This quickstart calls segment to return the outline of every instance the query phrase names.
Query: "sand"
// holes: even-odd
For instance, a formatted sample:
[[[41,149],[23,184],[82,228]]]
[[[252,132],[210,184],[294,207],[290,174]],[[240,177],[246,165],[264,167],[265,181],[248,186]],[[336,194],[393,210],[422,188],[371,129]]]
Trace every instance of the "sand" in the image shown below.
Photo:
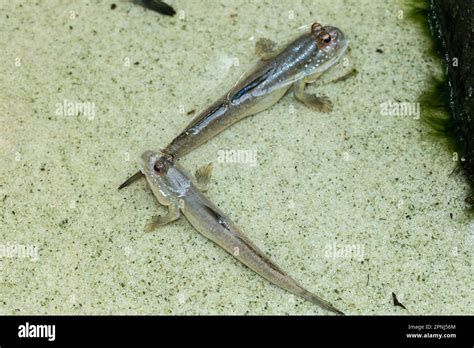
[[[74,1],[48,0],[28,3],[16,1],[0,5],[0,62],[0,179],[0,314],[323,314],[327,312],[268,283],[196,232],[184,218],[151,234],[143,231],[149,217],[163,213],[143,180],[120,192],[116,187],[138,168],[136,160],[147,149],[159,150],[168,144],[192,118],[186,113],[203,108],[232,86],[255,60],[254,43],[260,36],[279,41],[295,33],[300,26],[316,21],[341,28],[351,42],[351,62],[360,75],[341,84],[314,83],[308,91],[325,94],[335,103],[330,114],[313,112],[288,95],[272,108],[240,122],[179,161],[190,171],[210,162],[215,166],[208,196],[240,226],[245,233],[279,265],[311,291],[317,293],[348,314],[473,314],[473,260],[474,224],[466,218],[464,198],[468,188],[445,144],[431,140],[428,130],[415,115],[399,116],[382,113],[382,104],[392,102],[414,103],[437,65],[424,51],[429,42],[399,11],[403,9],[397,1],[198,1],[183,0],[169,1],[179,13],[171,19],[122,0],[111,10],[112,1]],[[222,151],[246,151],[256,156],[256,163],[224,163],[217,158]],[[408,309],[393,306],[392,291]]]

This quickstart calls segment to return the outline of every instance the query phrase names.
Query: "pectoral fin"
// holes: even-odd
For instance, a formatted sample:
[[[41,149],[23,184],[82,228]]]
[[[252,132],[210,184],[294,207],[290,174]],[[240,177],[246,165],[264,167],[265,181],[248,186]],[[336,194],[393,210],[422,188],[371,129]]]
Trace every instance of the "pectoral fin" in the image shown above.
[[[328,82],[331,83],[337,83],[345,81],[350,78],[354,77],[358,75],[358,70],[354,68],[352,68],[352,69],[343,75]]]
[[[197,169],[195,173],[196,182],[200,190],[204,192],[208,189],[212,174],[213,167],[211,162],[208,164],[203,166]]]
[[[256,43],[255,48],[256,54],[264,61],[270,59],[276,55],[277,53],[276,49],[277,45],[275,42],[269,39],[265,38],[260,38]]]
[[[294,83],[293,92],[294,90],[294,96],[297,100],[301,102],[306,106],[316,111],[327,113],[332,110],[332,103],[327,97],[323,96],[317,96],[313,94],[306,93],[305,90],[306,82],[303,80]]]
[[[180,217],[180,212],[178,204],[173,204],[168,206],[168,212],[166,215],[162,216],[155,216],[151,218],[145,226],[145,231],[147,232],[151,232],[160,227],[172,222],[176,220]]]

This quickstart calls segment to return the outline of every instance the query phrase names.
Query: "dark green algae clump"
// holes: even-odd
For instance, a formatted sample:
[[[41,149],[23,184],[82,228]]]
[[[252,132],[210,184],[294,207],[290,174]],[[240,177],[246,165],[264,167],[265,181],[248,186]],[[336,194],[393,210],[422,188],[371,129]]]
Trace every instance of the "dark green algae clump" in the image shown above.
[[[423,121],[431,127],[435,134],[447,140],[452,150],[456,152],[461,167],[471,186],[471,191],[465,200],[472,208],[474,205],[474,99],[472,98],[474,86],[474,0],[406,0],[405,2],[410,9],[409,18],[420,25],[426,35],[432,38],[428,53],[438,59],[443,66],[445,73],[441,76],[432,76],[427,88],[420,98]]]

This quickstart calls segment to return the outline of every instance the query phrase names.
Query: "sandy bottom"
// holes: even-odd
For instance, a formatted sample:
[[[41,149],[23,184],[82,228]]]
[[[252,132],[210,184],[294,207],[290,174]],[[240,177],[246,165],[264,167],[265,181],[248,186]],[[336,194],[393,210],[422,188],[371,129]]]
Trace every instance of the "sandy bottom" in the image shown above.
[[[116,187],[138,168],[136,160],[145,149],[161,149],[190,121],[189,111],[202,109],[229,88],[255,59],[254,41],[263,36],[277,41],[292,35],[301,26],[315,21],[340,27],[351,41],[351,62],[360,72],[357,77],[339,84],[313,84],[309,90],[329,96],[335,107],[329,115],[311,111],[287,95],[275,107],[237,124],[180,161],[190,172],[211,161],[215,167],[209,197],[224,210],[258,246],[298,281],[348,314],[473,314],[473,260],[474,226],[464,214],[467,183],[455,172],[456,162],[443,144],[432,141],[425,126],[414,116],[383,115],[381,105],[390,101],[414,103],[433,69],[433,61],[424,54],[427,42],[410,22],[400,17],[401,6],[394,1],[291,1],[169,1],[179,13],[171,19],[122,0],[115,0],[116,9],[111,10],[112,1],[47,1],[36,2],[3,1],[0,7],[0,77],[0,212],[0,314],[328,314],[324,311],[266,282],[195,231],[184,218],[153,233],[144,233],[144,225],[151,216],[163,213],[143,180],[119,192]],[[245,150],[257,155],[256,164],[218,162],[219,150]],[[409,310],[393,306],[392,291]]]

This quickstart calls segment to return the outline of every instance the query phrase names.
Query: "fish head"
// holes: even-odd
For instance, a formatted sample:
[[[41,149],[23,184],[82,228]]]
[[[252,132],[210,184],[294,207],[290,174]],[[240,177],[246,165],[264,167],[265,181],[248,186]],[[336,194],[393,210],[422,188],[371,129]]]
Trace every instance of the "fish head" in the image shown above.
[[[141,157],[141,171],[145,176],[154,194],[161,204],[168,205],[171,200],[184,196],[191,185],[191,181],[188,176],[178,165],[174,163],[174,157],[168,154],[151,151],[145,151]]]
[[[343,33],[339,28],[331,26],[325,26],[325,27],[318,23],[314,23],[311,27],[311,36],[316,41],[317,49],[311,59],[311,63],[309,66],[311,73],[322,73],[337,63],[347,50],[348,46],[348,41]]]

